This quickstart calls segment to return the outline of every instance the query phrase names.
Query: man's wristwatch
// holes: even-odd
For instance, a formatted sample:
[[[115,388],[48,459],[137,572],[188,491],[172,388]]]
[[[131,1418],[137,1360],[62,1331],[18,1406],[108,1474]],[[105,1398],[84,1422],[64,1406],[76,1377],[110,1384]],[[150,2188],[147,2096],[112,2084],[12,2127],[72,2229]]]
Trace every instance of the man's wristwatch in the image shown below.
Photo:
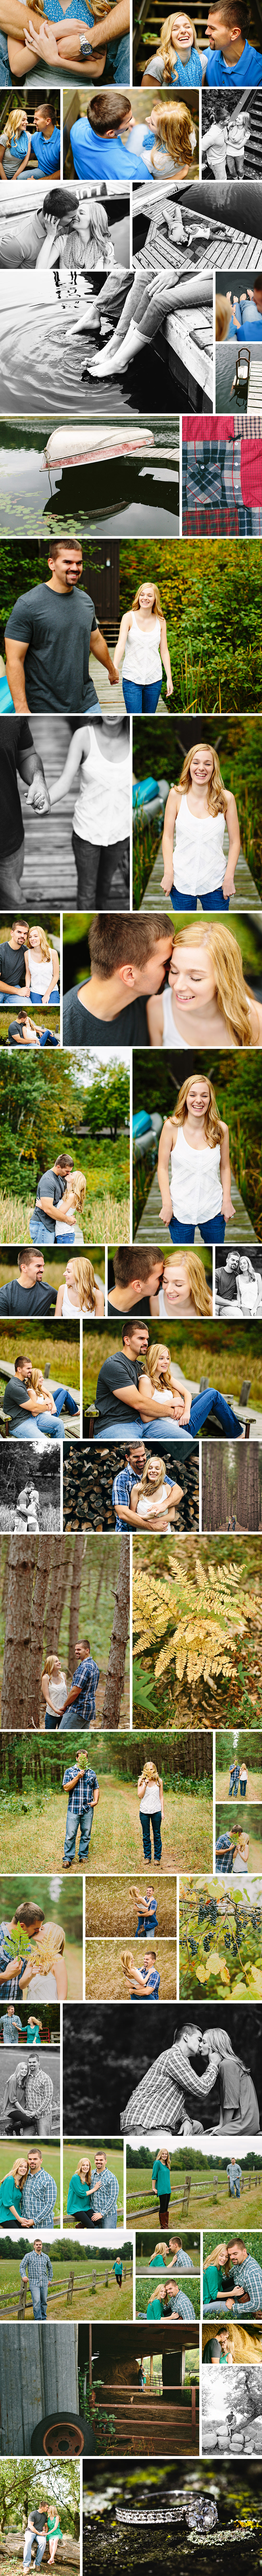
[[[87,43],[85,37],[82,41],[80,36],[80,53],[82,59],[90,58],[92,55],[92,49],[91,45]]]

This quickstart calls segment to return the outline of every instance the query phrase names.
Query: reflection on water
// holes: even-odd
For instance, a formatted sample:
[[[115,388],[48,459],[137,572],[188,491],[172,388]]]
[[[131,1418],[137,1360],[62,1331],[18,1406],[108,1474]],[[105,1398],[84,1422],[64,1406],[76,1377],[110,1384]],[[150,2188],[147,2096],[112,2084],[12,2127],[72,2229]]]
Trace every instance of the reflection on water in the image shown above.
[[[91,418],[99,409],[100,417],[114,417],[132,411],[138,415],[154,411],[156,399],[156,363],[154,347],[148,346],[128,368],[127,374],[122,374],[119,360],[119,375],[97,380],[83,373],[89,361],[91,365],[98,342],[97,326],[92,333],[92,317],[86,312],[85,326],[79,337],[71,340],[66,335],[73,320],[74,306],[79,319],[80,306],[78,281],[71,279],[69,300],[58,289],[55,306],[36,310],[33,305],[24,307],[22,316],[17,307],[11,316],[2,314],[0,338],[0,415],[8,412],[10,406],[13,414],[18,415],[23,408],[33,414],[42,406],[44,385],[45,404],[63,416],[63,412]],[[158,369],[157,397],[159,410],[174,413],[176,402],[176,387],[166,365]]]
[[[44,522],[48,532],[54,532],[60,520],[73,535],[78,529],[91,535],[98,530],[105,535],[113,526],[116,533],[137,537],[151,534],[157,536],[179,535],[179,487],[171,450],[170,465],[159,463],[157,457],[148,465],[127,457],[107,460],[106,464],[87,465],[40,472],[41,458],[33,448],[30,455],[21,452],[7,461],[6,453],[0,464],[0,533],[9,533],[12,516],[12,534],[20,535],[26,530],[31,535],[40,532]]]

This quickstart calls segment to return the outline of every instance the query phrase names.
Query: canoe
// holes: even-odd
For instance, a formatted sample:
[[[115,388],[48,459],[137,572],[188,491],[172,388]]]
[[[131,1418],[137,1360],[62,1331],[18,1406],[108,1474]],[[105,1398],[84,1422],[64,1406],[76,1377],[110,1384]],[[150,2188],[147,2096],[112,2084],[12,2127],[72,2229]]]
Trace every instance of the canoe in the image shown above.
[[[125,425],[124,430],[95,422],[89,426],[60,428],[53,432],[48,439],[41,460],[40,471],[45,471],[51,467],[81,465],[129,455],[135,456],[154,447],[154,436],[152,431],[134,425],[132,429]]]

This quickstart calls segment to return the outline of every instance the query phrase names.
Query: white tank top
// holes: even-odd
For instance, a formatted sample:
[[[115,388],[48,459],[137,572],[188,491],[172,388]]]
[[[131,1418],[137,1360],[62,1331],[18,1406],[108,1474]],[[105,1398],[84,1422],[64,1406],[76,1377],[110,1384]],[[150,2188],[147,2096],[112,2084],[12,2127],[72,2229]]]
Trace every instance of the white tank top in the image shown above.
[[[48,988],[53,974],[52,957],[52,951],[49,952],[49,961],[36,958],[35,952],[31,951],[29,945],[28,954],[28,962],[31,974],[31,982],[32,988],[43,995]]]
[[[173,856],[174,884],[178,890],[192,895],[210,892],[222,886],[227,864],[227,858],[223,848],[225,828],[225,813],[219,812],[216,817],[207,813],[197,818],[189,808],[187,796],[182,796],[179,811],[176,819],[174,852]]]
[[[62,1308],[62,1318],[69,1317],[75,1314],[80,1317],[80,1310],[74,1302],[73,1298],[68,1295],[67,1283],[65,1283]],[[82,1315],[90,1320],[96,1320],[95,1313],[92,1316],[92,1310],[84,1305],[81,1309]]]
[[[155,1512],[159,1511],[160,1513],[168,1500],[168,1487],[164,1483],[160,1493],[153,1494],[149,1497],[144,1496],[143,1501],[138,1502],[136,1517],[143,1519],[149,1515],[153,1507]],[[160,1805],[159,1792],[156,1798],[154,1795],[154,1809]],[[168,1523],[166,1534],[172,1534],[172,1525]],[[151,1812],[153,1812],[152,1797],[152,1785],[155,1792],[156,1784],[151,1785]],[[141,1805],[145,1810],[146,1806],[146,1797],[144,1796]]]
[[[212,1148],[207,1146],[196,1151],[187,1144],[184,1128],[179,1127],[176,1142],[171,1154],[171,1172],[170,1191],[174,1215],[186,1224],[197,1223],[208,1220],[220,1212],[223,1194],[220,1172],[220,1143]]]
[[[122,675],[139,685],[148,686],[155,682],[159,678],[162,683],[162,665],[159,648],[161,631],[160,621],[158,617],[152,619],[152,632],[147,633],[140,628],[138,620],[132,611],[132,623],[128,635],[126,644]]]
[[[168,1320],[168,1311],[172,1311],[167,1309],[165,1301],[164,1293],[164,1289],[163,1284],[159,1290],[159,1319]],[[177,1308],[174,1307],[174,1316],[177,1312]]]
[[[49,1681],[49,1701],[53,1712],[57,1714],[62,1713],[67,1697],[67,1688],[65,1676],[62,1672],[59,1683],[55,1683],[52,1677]]]
[[[245,1276],[241,1276],[238,1283],[240,1292],[241,1308],[241,1312],[251,1318],[256,1312],[258,1304],[261,1304],[261,1283],[256,1279],[253,1281]],[[260,1289],[260,1298],[259,1295],[259,1287]]]
[[[164,989],[162,996],[163,1020],[163,1046],[168,1047],[178,1045],[180,1050],[188,1051],[188,1043],[183,1034],[181,1034],[176,1029],[173,1010],[173,996],[171,986],[167,985]]]
[[[140,1801],[140,1812],[151,1814],[157,1813],[161,1806],[159,1783],[155,1781],[145,1783]],[[164,1494],[164,1486],[161,1493]]]
[[[103,755],[102,747],[98,746],[93,726],[90,730],[90,752],[82,762],[80,784],[74,814],[74,827],[79,837],[90,841],[96,846],[102,843],[106,847],[129,836],[130,826],[130,753],[128,736],[125,745],[125,755],[120,764],[117,748],[115,760],[109,763]]]

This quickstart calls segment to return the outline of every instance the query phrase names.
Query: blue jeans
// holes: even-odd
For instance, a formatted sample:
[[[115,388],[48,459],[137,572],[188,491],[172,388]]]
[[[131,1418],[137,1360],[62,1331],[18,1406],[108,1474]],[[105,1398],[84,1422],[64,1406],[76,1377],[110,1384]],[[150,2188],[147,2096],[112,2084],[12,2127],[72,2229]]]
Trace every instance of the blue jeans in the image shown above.
[[[150,1828],[152,1827],[154,1846],[154,1861],[160,1861],[162,1852],[161,1829],[161,1810],[158,1810],[150,1816],[148,1812],[142,1813],[140,1808],[139,1813],[142,1830],[144,1857],[147,1863],[150,1865],[152,1856],[151,1845],[151,1833]]]
[[[225,1437],[240,1437],[242,1432],[242,1425],[223,1395],[215,1388],[209,1387],[192,1401],[191,1405],[189,1429],[191,1436],[197,1437],[201,1435],[201,1429],[210,1410],[214,1408],[218,1414]]]
[[[31,2293],[33,2309],[34,2321],[41,2322],[46,2321],[47,2309],[47,2303],[42,2285],[37,2288],[36,2282],[31,2288]]]
[[[24,2569],[28,2569],[31,2563],[32,2544],[34,2535],[29,2526],[25,2533],[23,2559]],[[37,2548],[35,2564],[36,2568],[40,2568],[46,2546],[46,2535],[37,2534]]]
[[[68,1388],[59,1386],[53,1390],[54,1401],[56,1408],[56,1412],[59,1417],[63,1408],[71,1414],[77,1413],[79,1409],[77,1403],[72,1397]]]
[[[88,1859],[89,1853],[89,1848],[93,1819],[93,1805],[89,1805],[86,1809],[83,1809],[80,1816],[74,1813],[68,1804],[64,1850],[64,1858],[70,1861],[75,1858],[76,1839],[80,1824],[80,1837],[78,1859]]]
[[[90,1709],[90,1717],[84,1720],[83,1717],[79,1717],[79,1702],[77,1699],[75,1704],[71,1705],[65,1713],[62,1718],[58,1720],[59,1731],[64,1731],[68,1732],[77,1727],[82,1731],[88,1729],[91,1721],[92,1712]]]
[[[45,998],[43,994],[33,991],[31,987],[30,994],[30,1004],[32,1003],[41,1007],[45,1007]],[[59,990],[57,985],[49,996],[48,1009],[53,1006],[59,1004]]]
[[[199,899],[203,911],[217,911],[221,913],[229,910],[229,898],[224,900],[222,889],[218,888],[205,895],[199,893]],[[178,890],[174,885],[169,898],[173,910],[179,910],[191,913],[197,911],[197,895],[193,897]]]
[[[31,1243],[44,1245],[42,1244],[55,1245],[55,1223],[51,1231],[52,1220],[46,1218],[40,1211],[39,1216],[35,1210],[30,1218],[29,1230]],[[59,1245],[68,1242],[73,1247],[75,1238],[73,1229],[62,1231],[61,1227],[59,1235]]]
[[[245,1798],[246,1794],[246,1788],[247,1784],[246,1781],[240,1781],[240,1797],[241,1797]]]
[[[108,64],[113,64],[113,77],[114,83],[121,85],[126,88],[130,81],[130,37],[128,32],[117,40],[113,41],[107,45],[107,49],[105,71],[105,83],[107,78],[107,70]]]
[[[113,2204],[113,2208],[110,2208],[110,2213],[99,2214],[99,2230],[105,2230],[110,2228],[110,2233],[117,2228],[117,2204]]]
[[[238,1777],[236,1781],[231,1783],[231,1786],[229,1786],[229,1799],[231,1799],[233,1794],[235,1800],[237,1798],[239,1781],[239,1772]]]
[[[150,686],[141,686],[127,680],[123,677],[122,681],[123,695],[127,713],[156,712],[157,707],[162,687],[162,680]]]
[[[232,2184],[230,2182],[230,2193],[233,2198],[236,2194],[237,2199],[240,2199],[240,2185],[238,2181],[237,2181]]]
[[[211,1219],[205,1222],[198,1220],[201,1239],[206,1243],[224,1243],[225,1229],[225,1220],[220,1213]],[[176,1243],[180,1242],[184,1245],[188,1242],[194,1242],[195,1232],[195,1223],[193,1226],[182,1224],[173,1216],[169,1226],[169,1231],[172,1242]]]
[[[48,1413],[39,1416],[29,1415],[21,1419],[17,1425],[10,1424],[10,1437],[19,1440],[35,1439],[36,1435],[39,1431],[45,1436],[64,1439],[64,1426],[58,1422],[57,1418]]]
[[[12,86],[12,77],[9,65],[8,50],[8,43],[7,38],[2,31],[0,37],[0,85],[4,90],[8,87]],[[24,2564],[29,2562],[24,2560]]]

